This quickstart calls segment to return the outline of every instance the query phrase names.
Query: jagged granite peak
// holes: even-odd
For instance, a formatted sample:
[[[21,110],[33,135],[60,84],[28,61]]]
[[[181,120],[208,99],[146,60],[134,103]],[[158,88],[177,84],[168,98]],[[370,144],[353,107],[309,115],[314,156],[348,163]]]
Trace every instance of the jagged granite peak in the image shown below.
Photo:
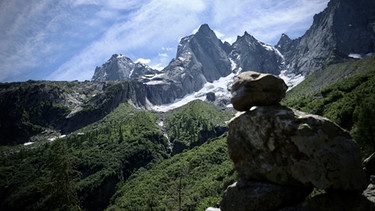
[[[280,46],[276,46],[285,57],[286,65],[288,71],[298,74],[308,75],[322,68],[325,64],[334,62],[331,58],[339,57],[343,54],[348,55],[353,53],[363,55],[375,52],[375,1],[361,0],[357,1],[345,0],[331,0],[325,10],[314,16],[312,25],[303,36],[288,43],[284,43]]]
[[[280,38],[278,42],[275,47],[279,49],[281,53],[282,52],[286,52],[290,46],[290,44],[292,41],[292,40],[289,36],[284,33],[283,33]]]
[[[234,71],[254,71],[262,73],[269,73],[277,75],[280,74],[281,69],[281,65],[283,61],[283,57],[277,49],[271,46],[261,42],[251,35],[249,33],[245,32],[243,36],[238,36],[236,41],[232,45],[233,49],[229,56],[237,65]]]
[[[176,56],[164,70],[170,78],[181,83],[188,93],[201,89],[206,82],[213,82],[221,77],[229,75],[231,72],[231,64],[227,54],[228,46],[222,43],[217,37],[213,30],[211,30],[207,24],[203,24],[195,34],[182,38],[179,43]]]
[[[100,67],[96,67],[95,72],[92,78],[92,81],[102,82],[106,81],[119,80],[135,79],[145,74],[154,74],[158,71],[151,68],[139,62],[135,63],[129,58],[121,54],[113,54],[109,60]]]
[[[214,32],[207,24],[203,24],[195,34],[189,37],[189,41],[181,44],[185,45],[185,47],[179,46],[186,50],[184,53],[192,54],[195,57],[196,61],[202,65],[202,68],[197,71],[201,71],[206,80],[210,82],[226,75],[230,74],[230,62],[227,56],[225,49],[225,45],[219,40]]]

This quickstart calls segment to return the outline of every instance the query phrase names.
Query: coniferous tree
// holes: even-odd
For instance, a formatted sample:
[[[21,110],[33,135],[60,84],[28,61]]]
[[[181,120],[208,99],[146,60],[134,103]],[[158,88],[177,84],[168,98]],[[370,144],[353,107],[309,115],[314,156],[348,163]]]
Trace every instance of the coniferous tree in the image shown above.
[[[48,210],[80,210],[78,197],[77,196],[76,187],[74,179],[78,176],[78,171],[74,170],[73,165],[73,161],[64,140],[56,140],[51,144],[49,153],[48,158],[48,162],[47,167],[49,175],[49,181],[46,185],[46,191],[45,189],[46,198],[43,204],[43,209]]]

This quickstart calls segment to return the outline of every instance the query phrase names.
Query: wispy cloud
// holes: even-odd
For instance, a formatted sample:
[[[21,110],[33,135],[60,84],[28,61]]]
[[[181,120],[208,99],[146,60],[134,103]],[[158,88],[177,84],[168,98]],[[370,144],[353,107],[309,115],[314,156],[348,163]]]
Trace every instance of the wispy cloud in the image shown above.
[[[175,51],[180,38],[188,35],[201,24],[208,23],[221,39],[233,42],[237,36],[247,31],[261,41],[275,45],[282,32],[292,36],[300,36],[312,24],[312,16],[324,9],[329,0],[267,0],[263,1],[253,0],[234,0],[230,1],[220,0],[150,0],[146,1],[134,0],[125,1],[109,0],[65,0],[54,2],[47,0],[26,0],[0,1],[0,81],[36,79],[67,80],[83,80],[90,79],[96,66],[101,66],[113,53],[121,53],[133,59],[143,58],[150,60],[149,65],[160,68],[168,63],[175,55]]]
[[[80,80],[92,75],[95,66],[98,66],[111,56],[112,53],[120,52],[134,59],[141,57],[149,56],[152,62],[148,63],[152,66],[161,66],[161,61],[165,66],[165,56],[160,56],[161,48],[168,49],[178,45],[178,38],[187,35],[192,28],[200,24],[197,14],[201,12],[205,9],[205,4],[201,0],[185,1],[161,0],[153,0],[127,15],[128,19],[117,22],[107,28],[105,34],[86,48],[76,57],[64,64],[55,72],[48,77],[51,79],[61,79],[66,80],[73,75]],[[78,63],[84,59],[85,63]],[[163,53],[171,53],[168,50]],[[93,69],[86,69],[91,66]]]
[[[215,2],[212,8],[212,26],[218,28],[225,35],[224,38],[231,40],[246,31],[262,41],[271,44],[276,44],[282,33],[292,34],[293,37],[297,30],[300,37],[304,33],[312,23],[313,15],[323,10],[326,7],[328,0],[277,0],[266,0],[262,1],[254,0],[243,1],[239,0],[234,0],[232,1],[221,1]]]

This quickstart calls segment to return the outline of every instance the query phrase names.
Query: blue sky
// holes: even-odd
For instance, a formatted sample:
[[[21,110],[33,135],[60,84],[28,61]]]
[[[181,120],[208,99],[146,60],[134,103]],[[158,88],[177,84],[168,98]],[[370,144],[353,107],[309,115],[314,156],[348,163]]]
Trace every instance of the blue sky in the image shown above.
[[[326,7],[328,0],[183,0],[47,0],[0,0],[0,82],[35,80],[90,80],[94,72],[96,66],[100,66],[108,60],[112,54],[118,53],[123,54],[134,61],[142,61],[152,67],[159,68],[166,66],[175,55],[179,40],[183,37],[192,34],[202,23],[207,23],[220,39],[233,43],[237,36],[242,35],[246,31],[262,42],[275,45],[283,32],[293,38],[301,36],[312,25],[313,15],[320,12]]]

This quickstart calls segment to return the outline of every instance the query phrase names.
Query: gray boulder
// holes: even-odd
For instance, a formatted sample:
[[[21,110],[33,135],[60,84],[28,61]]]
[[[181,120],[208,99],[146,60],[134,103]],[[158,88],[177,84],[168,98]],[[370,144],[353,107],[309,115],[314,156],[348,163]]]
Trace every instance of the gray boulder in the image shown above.
[[[240,177],[249,180],[259,180],[268,181],[283,185],[291,185],[314,186],[320,189],[337,189],[363,191],[366,187],[366,182],[365,175],[361,167],[361,163],[356,143],[347,132],[331,121],[320,116],[308,114],[282,106],[263,106],[253,108],[249,111],[241,113],[230,121],[229,126],[229,132],[227,141],[229,154]]]
[[[370,183],[367,188],[367,189],[363,191],[363,194],[368,200],[373,202],[374,204],[375,202],[375,153],[373,153],[367,158],[363,161],[363,166],[366,173],[367,178]]]
[[[276,76],[269,74],[263,74],[251,71],[247,71],[249,72],[244,72],[238,75],[233,84],[231,92],[232,93],[232,97],[231,101],[235,109],[239,111],[247,111],[253,106],[271,105],[278,104],[285,95],[287,88],[287,86],[284,81],[280,78]]]
[[[366,189],[366,190],[363,191],[363,196],[367,198],[370,201],[375,204],[375,185],[372,183],[370,183]]]
[[[375,210],[375,204],[367,199],[363,196],[352,192],[342,191],[332,192],[321,194],[306,200],[302,203],[298,205],[281,209],[278,211],[328,211],[326,210],[341,211],[343,210],[348,211],[365,211],[363,210],[370,211]]]
[[[259,211],[264,210],[273,210],[281,208],[287,206],[298,204],[304,200],[312,190],[312,189],[304,187],[288,186],[283,186],[266,182],[249,181],[245,180],[241,180],[229,186],[225,192],[222,200],[220,204],[220,211],[245,210],[255,210]]]

